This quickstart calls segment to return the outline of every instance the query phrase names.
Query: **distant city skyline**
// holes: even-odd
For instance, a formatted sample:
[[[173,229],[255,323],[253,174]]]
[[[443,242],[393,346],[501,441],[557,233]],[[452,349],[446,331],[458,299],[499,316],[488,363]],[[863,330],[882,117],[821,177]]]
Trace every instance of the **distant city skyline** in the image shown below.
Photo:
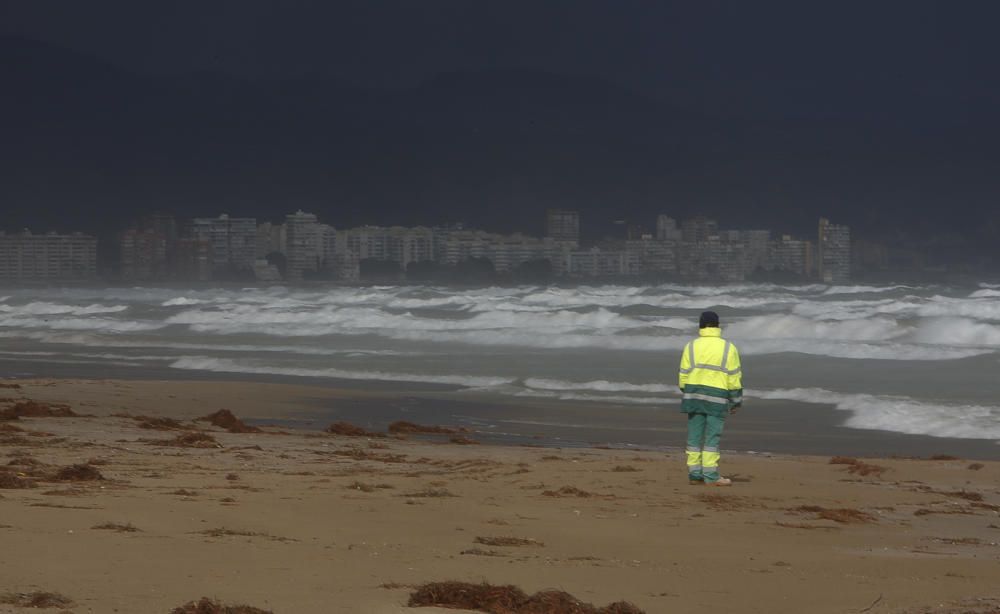
[[[540,237],[519,233],[505,235],[459,225],[442,227],[366,226],[339,229],[302,210],[286,214],[282,225],[226,214],[182,220],[160,213],[136,219],[117,238],[114,254],[104,253],[102,278],[139,282],[238,280],[263,282],[286,281],[452,281],[527,280],[542,282],[576,278],[649,278],[728,282],[751,280],[817,280],[827,283],[846,283],[855,271],[851,261],[853,250],[849,228],[820,218],[816,240],[775,233],[768,229],[726,229],[704,216],[678,221],[662,213],[655,219],[655,231],[624,224],[624,232],[593,242],[580,241],[580,212],[564,209],[549,209],[545,217],[546,233]],[[95,278],[98,268],[97,239],[83,235],[34,234],[27,232],[0,235],[0,280]],[[890,260],[884,249],[862,259],[866,266],[887,270]],[[65,245],[88,244],[88,251],[65,254]]]
[[[115,221],[163,210],[191,218],[212,209],[279,222],[284,212],[303,209],[342,226],[464,223],[501,232],[542,232],[547,208],[580,211],[582,237],[596,241],[616,219],[647,226],[664,210],[679,220],[707,215],[732,228],[766,228],[797,235],[812,234],[821,215],[850,226],[856,238],[912,248],[939,247],[953,262],[1000,263],[1000,173],[993,143],[1000,139],[1000,93],[993,75],[1000,42],[990,29],[1000,15],[1000,5],[960,6],[928,1],[835,5],[793,3],[612,3],[603,1],[472,3],[455,0],[277,4],[269,0],[208,4],[183,1],[157,6],[117,0],[97,0],[84,4],[0,3],[0,103],[1,227],[82,230],[113,241]]]

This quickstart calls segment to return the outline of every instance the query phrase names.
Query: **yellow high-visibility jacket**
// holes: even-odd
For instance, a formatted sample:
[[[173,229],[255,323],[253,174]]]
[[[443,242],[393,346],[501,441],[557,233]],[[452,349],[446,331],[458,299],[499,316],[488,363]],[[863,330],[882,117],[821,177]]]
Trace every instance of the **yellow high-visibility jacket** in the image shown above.
[[[731,408],[742,403],[742,380],[741,363],[738,350],[734,344],[722,338],[720,327],[707,327],[699,330],[699,338],[688,343],[685,347],[680,360],[679,384],[683,394],[681,411],[687,413],[702,413],[724,417]]]

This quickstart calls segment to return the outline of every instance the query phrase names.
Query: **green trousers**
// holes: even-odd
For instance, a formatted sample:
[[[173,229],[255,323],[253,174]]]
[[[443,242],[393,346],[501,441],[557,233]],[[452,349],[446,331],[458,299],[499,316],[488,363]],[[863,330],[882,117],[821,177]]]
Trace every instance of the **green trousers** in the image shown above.
[[[686,453],[689,479],[696,481],[715,482],[720,478],[718,466],[720,458],[719,444],[724,425],[725,418],[701,413],[688,413],[688,429]]]

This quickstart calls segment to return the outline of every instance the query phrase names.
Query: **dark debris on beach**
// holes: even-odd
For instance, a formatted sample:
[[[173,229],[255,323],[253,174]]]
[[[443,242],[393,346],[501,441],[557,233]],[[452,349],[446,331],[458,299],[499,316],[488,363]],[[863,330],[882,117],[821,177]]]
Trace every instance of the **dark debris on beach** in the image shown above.
[[[477,584],[461,582],[435,582],[419,586],[411,593],[407,606],[412,607],[438,607],[471,610],[493,614],[645,614],[643,610],[628,602],[621,601],[599,608],[579,600],[569,593],[555,590],[541,591],[529,596],[520,589],[512,585]]]

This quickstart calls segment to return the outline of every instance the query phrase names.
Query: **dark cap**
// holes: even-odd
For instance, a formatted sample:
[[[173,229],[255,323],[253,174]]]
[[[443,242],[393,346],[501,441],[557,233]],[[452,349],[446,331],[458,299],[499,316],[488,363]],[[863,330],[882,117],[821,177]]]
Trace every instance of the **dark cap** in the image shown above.
[[[719,317],[717,313],[713,311],[706,311],[701,313],[699,321],[699,328],[719,327]]]

